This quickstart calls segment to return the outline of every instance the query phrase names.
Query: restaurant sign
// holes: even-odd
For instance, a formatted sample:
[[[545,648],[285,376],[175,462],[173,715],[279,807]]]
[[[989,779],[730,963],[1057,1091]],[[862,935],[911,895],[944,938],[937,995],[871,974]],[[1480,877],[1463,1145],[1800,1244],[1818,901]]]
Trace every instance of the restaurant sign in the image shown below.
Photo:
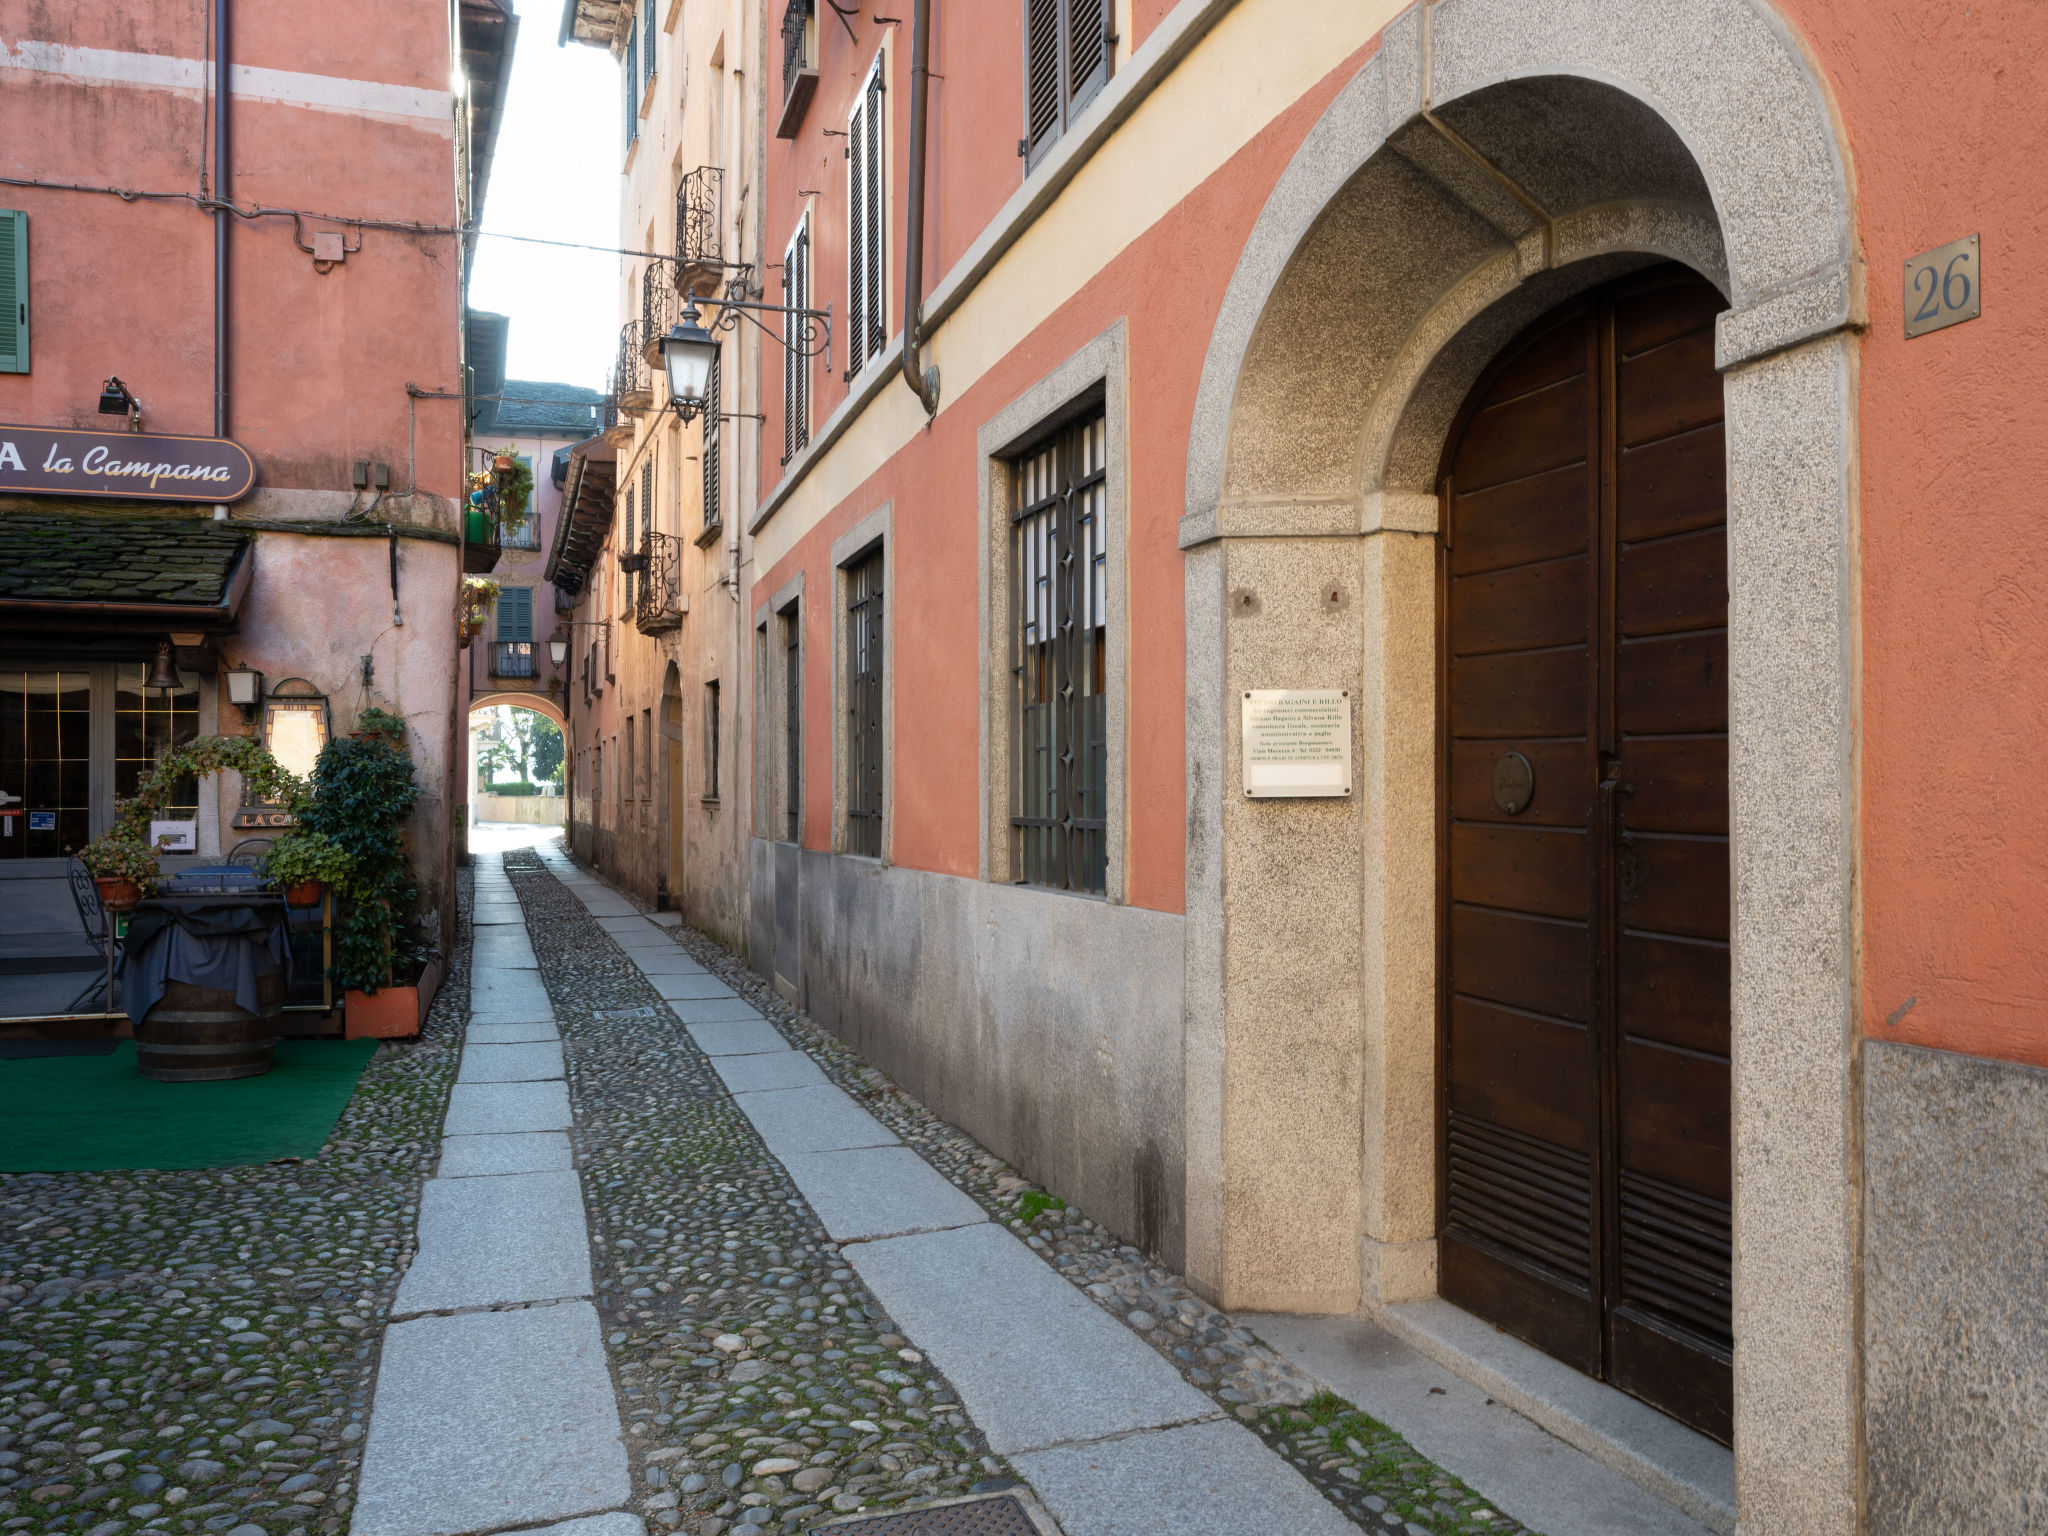
[[[172,435],[0,425],[0,494],[13,493],[207,503],[234,502],[255,486],[255,465],[243,447],[227,439]]]

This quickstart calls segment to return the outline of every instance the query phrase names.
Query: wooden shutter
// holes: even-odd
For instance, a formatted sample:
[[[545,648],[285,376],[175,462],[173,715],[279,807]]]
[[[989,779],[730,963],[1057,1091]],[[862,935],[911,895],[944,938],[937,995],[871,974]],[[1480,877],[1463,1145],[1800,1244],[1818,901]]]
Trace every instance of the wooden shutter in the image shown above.
[[[625,114],[625,144],[630,149],[637,140],[640,77],[639,60],[639,28],[629,29],[626,54],[623,98]]]
[[[702,422],[702,448],[700,462],[702,478],[702,523],[706,530],[722,522],[722,482],[720,461],[722,346],[715,348],[707,380]]]
[[[784,316],[784,345],[785,463],[809,444],[809,359],[800,354],[807,334],[803,316],[794,313]],[[794,312],[810,308],[808,219],[800,225],[786,252],[784,267],[785,305]]]
[[[1061,78],[1062,0],[1027,0],[1026,29],[1026,88],[1028,157],[1035,160],[1045,146],[1057,137],[1063,125]]]
[[[864,96],[867,145],[867,190],[865,199],[868,228],[865,242],[867,295],[865,310],[867,329],[861,356],[862,363],[887,347],[887,243],[886,162],[885,91],[882,55],[878,54]]]
[[[497,635],[501,642],[532,642],[532,588],[507,586],[501,590],[496,604]]]
[[[644,19],[644,39],[642,47],[642,80],[651,79],[656,69],[656,0],[642,0],[641,8]]]
[[[868,233],[868,164],[871,158],[866,92],[865,88],[856,100],[848,122],[848,322],[847,327],[848,349],[847,378],[857,375],[867,357]]]
[[[1067,13],[1066,117],[1070,122],[1107,80],[1111,26],[1110,0],[1065,0]]]
[[[0,210],[0,373],[29,373],[28,215],[18,210]]]
[[[655,452],[651,447],[642,467],[640,483],[640,496],[642,524],[640,545],[645,546],[648,541],[647,536],[652,532],[655,470]]]

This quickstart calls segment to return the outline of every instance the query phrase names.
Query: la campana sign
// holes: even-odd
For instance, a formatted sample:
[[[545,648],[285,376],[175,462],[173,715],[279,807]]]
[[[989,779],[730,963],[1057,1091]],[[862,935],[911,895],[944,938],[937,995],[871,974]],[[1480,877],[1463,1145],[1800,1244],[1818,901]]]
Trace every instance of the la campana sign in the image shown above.
[[[255,464],[241,445],[226,439],[117,431],[98,431],[0,425],[0,494],[12,493],[206,503],[231,503],[250,493],[256,482]]]

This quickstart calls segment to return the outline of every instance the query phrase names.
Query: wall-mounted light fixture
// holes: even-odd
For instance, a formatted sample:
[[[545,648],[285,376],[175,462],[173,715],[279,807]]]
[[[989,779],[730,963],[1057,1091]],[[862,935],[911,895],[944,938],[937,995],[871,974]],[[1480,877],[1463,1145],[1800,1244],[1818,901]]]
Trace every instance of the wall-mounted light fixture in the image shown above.
[[[702,323],[695,299],[688,301],[679,319],[658,342],[667,375],[670,407],[686,422],[694,419],[704,408],[716,351],[714,332],[735,331],[742,316],[790,351],[804,358],[823,356],[828,373],[831,366],[831,310],[755,303],[731,297],[714,297],[704,301],[714,309],[708,327]],[[782,316],[782,329],[774,330],[756,316],[764,313]]]
[[[97,410],[101,414],[127,416],[131,430],[139,432],[142,428],[142,404],[117,376],[109,376],[103,384]]]
[[[569,643],[567,637],[559,632],[550,637],[548,643],[551,662],[557,668],[561,667],[566,661]]]
[[[229,701],[240,709],[245,722],[253,723],[262,698],[263,674],[252,669],[239,667],[226,670],[224,674]]]

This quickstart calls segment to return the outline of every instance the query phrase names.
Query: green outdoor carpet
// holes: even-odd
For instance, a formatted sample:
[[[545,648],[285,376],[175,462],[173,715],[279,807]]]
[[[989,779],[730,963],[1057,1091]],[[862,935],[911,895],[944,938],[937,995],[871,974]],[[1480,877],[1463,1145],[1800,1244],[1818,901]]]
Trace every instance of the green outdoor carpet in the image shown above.
[[[272,1070],[261,1076],[220,1082],[162,1083],[144,1079],[137,1073],[133,1042],[124,1039],[110,1055],[0,1060],[0,1172],[43,1172],[209,1168],[313,1157],[320,1151],[375,1049],[376,1041],[280,1041]]]

